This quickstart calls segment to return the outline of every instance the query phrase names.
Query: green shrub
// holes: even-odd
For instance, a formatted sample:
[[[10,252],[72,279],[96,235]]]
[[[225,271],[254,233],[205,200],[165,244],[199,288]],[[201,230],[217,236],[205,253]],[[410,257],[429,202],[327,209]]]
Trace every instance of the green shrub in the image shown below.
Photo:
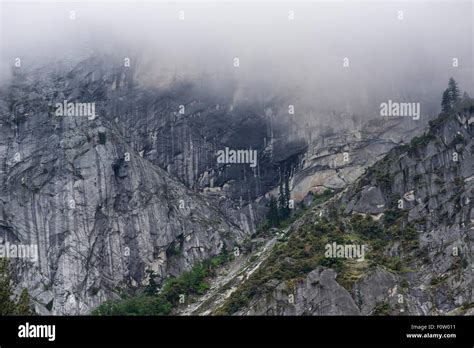
[[[211,259],[198,263],[190,270],[183,273],[178,277],[167,280],[163,286],[161,291],[156,295],[156,285],[154,282],[154,272],[148,272],[149,276],[149,284],[145,289],[144,293],[140,295],[114,301],[106,301],[93,310],[91,314],[96,315],[167,315],[171,313],[173,307],[177,305],[179,301],[180,295],[203,295],[210,287],[207,278],[213,274],[214,270],[225,262],[231,258],[225,251],[223,253]]]
[[[30,297],[27,290],[23,289],[20,296],[15,296],[14,293],[15,285],[13,281],[13,274],[8,258],[0,258],[0,315],[4,316],[9,315],[30,315],[35,314],[31,308]]]
[[[155,296],[142,295],[138,296],[116,301],[106,301],[98,307],[91,313],[94,315],[166,315],[171,314],[172,304],[160,296]]]
[[[383,302],[378,304],[377,304],[375,308],[374,307],[373,315],[390,315],[390,307],[388,303],[387,302]]]

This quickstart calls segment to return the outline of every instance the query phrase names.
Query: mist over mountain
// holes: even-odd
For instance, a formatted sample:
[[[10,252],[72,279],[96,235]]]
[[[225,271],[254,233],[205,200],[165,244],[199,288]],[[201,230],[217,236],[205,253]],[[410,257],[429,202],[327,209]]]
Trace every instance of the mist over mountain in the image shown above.
[[[2,3],[2,81],[9,75],[15,58],[22,57],[22,70],[68,59],[75,63],[92,55],[110,54],[120,62],[127,56],[138,73],[137,83],[164,87],[174,79],[198,80],[208,76],[215,89],[231,93],[234,100],[254,99],[263,102],[273,97],[286,98],[301,111],[326,112],[332,110],[372,114],[378,111],[379,103],[390,98],[421,102],[424,115],[432,115],[438,111],[438,92],[451,75],[469,92],[473,92],[472,71],[472,7],[470,1],[444,2],[357,2],[332,3],[326,2],[292,4],[242,3],[142,3],[140,7],[129,3]],[[234,68],[234,58],[238,58],[240,66]],[[453,68],[453,58],[457,59],[457,67]]]
[[[473,4],[463,0],[454,2],[388,2],[216,3],[116,2],[85,3],[69,2],[1,2],[0,12],[0,246],[8,253],[0,271],[14,278],[15,286],[0,304],[0,310],[21,307],[40,314],[251,315],[380,315],[472,314],[472,183],[474,172],[472,157],[474,76],[473,71]],[[21,246],[36,257],[17,256]],[[338,245],[351,249],[356,254],[338,253]],[[18,302],[12,291],[28,291]]]

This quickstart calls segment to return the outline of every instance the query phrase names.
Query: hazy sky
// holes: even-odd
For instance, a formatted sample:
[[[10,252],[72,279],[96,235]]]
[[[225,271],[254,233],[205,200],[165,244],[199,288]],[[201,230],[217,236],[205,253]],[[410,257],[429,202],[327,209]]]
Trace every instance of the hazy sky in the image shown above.
[[[41,2],[1,2],[1,46],[0,75],[5,82],[16,57],[21,57],[23,69],[69,58],[79,60],[94,54],[107,53],[118,57],[139,57],[138,71],[144,82],[159,86],[165,84],[175,74],[181,77],[194,78],[205,72],[217,80],[231,79],[238,82],[238,98],[246,94],[289,95],[311,105],[331,106],[349,103],[356,110],[385,98],[403,98],[428,103],[437,103],[449,77],[454,76],[462,89],[474,94],[473,71],[473,33],[474,13],[472,1],[454,0],[450,1],[399,1],[273,2],[269,1],[249,2],[227,2],[201,1],[167,3],[146,1],[124,2],[107,1],[80,3],[69,1]],[[453,58],[458,58],[459,66],[453,68]],[[234,58],[239,58],[240,67],[234,67]],[[349,67],[343,67],[344,58],[348,58]],[[180,11],[184,11],[184,20],[179,19]],[[294,20],[288,19],[293,12]]]

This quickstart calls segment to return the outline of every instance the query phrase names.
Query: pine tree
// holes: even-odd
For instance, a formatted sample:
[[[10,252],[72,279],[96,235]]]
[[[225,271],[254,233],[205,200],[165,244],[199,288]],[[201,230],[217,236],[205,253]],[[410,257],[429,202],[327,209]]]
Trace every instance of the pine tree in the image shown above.
[[[31,315],[35,313],[30,306],[30,297],[28,291],[24,288],[18,300],[14,293],[14,283],[8,259],[4,258],[0,258],[0,316],[9,315]]]
[[[9,262],[6,258],[0,259],[0,316],[9,315],[13,315],[15,312],[15,303],[13,300],[14,291],[13,282],[11,274],[9,267]]]
[[[453,109],[455,105],[456,105],[460,98],[460,92],[456,81],[451,77],[449,80],[448,84],[448,88],[450,99],[451,105],[451,109]]]
[[[31,310],[30,303],[30,296],[27,290],[25,289],[24,288],[20,296],[16,305],[15,315],[31,315],[35,313]]]
[[[449,113],[451,110],[451,105],[449,93],[448,89],[447,89],[443,92],[441,105],[442,109],[442,112],[447,113]]]
[[[277,227],[279,224],[279,215],[278,211],[277,202],[274,196],[270,195],[270,206],[269,211],[267,215],[267,219],[270,226],[273,227]]]
[[[460,101],[460,91],[458,87],[457,82],[451,77],[449,80],[448,84],[448,88],[443,92],[441,105],[442,109],[443,112],[448,113],[452,111],[457,106]]]
[[[225,261],[229,260],[229,255],[225,244],[224,243],[221,249],[221,252],[220,253],[222,257]]]
[[[147,275],[148,273],[148,278],[149,282],[144,291],[147,295],[156,295],[158,292],[158,285],[155,280],[156,274],[153,270],[146,270]]]

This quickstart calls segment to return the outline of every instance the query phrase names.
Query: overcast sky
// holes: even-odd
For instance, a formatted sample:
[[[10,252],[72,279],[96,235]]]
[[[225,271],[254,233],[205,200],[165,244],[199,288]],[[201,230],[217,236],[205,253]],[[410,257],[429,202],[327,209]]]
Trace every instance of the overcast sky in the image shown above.
[[[95,54],[106,53],[120,57],[140,57],[139,73],[144,82],[158,86],[166,84],[174,74],[187,78],[195,78],[205,72],[217,80],[231,79],[238,82],[240,94],[292,95],[305,103],[330,107],[349,103],[356,111],[385,98],[403,98],[426,103],[437,103],[449,77],[454,76],[462,89],[474,95],[473,72],[473,1],[454,0],[450,1],[399,1],[273,2],[269,1],[216,3],[212,1],[202,2],[198,1],[166,3],[160,2],[121,2],[107,1],[82,3],[61,1],[51,2],[1,2],[1,78],[5,82],[16,57],[22,58],[22,69],[68,58],[81,59]],[[459,67],[452,67],[453,58],[458,58]],[[239,58],[240,67],[234,67],[234,58]],[[344,58],[348,58],[349,67],[343,67]],[[184,20],[179,19],[180,11],[184,11]],[[291,10],[295,19],[289,20]],[[76,19],[70,19],[72,10]]]

